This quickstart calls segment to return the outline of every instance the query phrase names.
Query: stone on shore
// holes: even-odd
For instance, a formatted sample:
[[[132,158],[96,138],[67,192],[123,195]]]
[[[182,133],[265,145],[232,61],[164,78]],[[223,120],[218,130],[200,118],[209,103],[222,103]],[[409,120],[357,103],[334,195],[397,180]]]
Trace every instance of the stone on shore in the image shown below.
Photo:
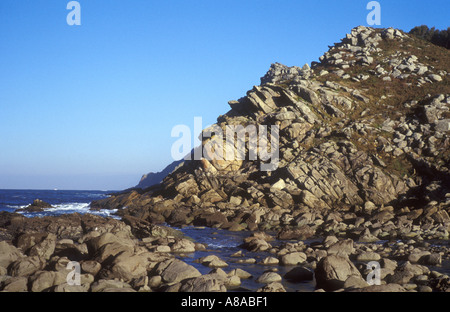
[[[314,274],[312,271],[306,268],[300,266],[292,269],[284,275],[284,278],[289,281],[294,283],[313,280]]]
[[[256,282],[264,284],[269,284],[275,282],[281,282],[282,280],[282,278],[278,273],[269,271],[270,272],[266,272],[259,276],[256,280]]]
[[[281,265],[288,266],[292,266],[305,263],[307,258],[306,254],[302,252],[294,252],[281,256],[280,263]]]
[[[169,285],[177,283],[189,278],[199,277],[201,274],[197,269],[190,265],[180,260],[176,259],[170,259],[160,263],[155,267],[155,271],[156,275],[160,275],[163,282],[169,284]]]
[[[337,255],[332,255],[324,258],[318,263],[315,272],[315,276],[317,283],[317,288],[322,288],[328,291],[336,290],[342,288],[343,288],[345,282],[348,278],[352,276],[360,279],[364,281],[360,273],[353,263],[346,257],[341,256]]]

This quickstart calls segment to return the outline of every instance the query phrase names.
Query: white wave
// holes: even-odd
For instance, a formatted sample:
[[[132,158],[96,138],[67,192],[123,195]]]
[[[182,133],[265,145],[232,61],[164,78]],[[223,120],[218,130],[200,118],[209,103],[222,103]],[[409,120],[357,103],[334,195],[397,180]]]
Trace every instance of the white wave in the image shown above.
[[[70,204],[65,204],[53,205],[53,208],[45,208],[45,211],[48,212],[59,212],[63,211],[74,210],[81,213],[86,211],[89,210],[89,204],[85,203],[68,203]]]
[[[85,213],[107,217],[111,217],[115,218],[117,217],[113,215],[118,209],[112,210],[90,210],[90,203],[68,203],[66,204],[59,204],[55,205],[51,208],[45,208],[43,212],[34,213],[24,212],[19,212],[27,216],[33,217],[34,216],[59,215],[73,213],[87,214]],[[28,206],[22,206],[21,208],[25,208]],[[16,206],[15,208],[19,208]]]
[[[4,205],[8,208],[15,209],[22,209],[27,207],[29,205]]]
[[[208,242],[204,242],[208,247],[209,248],[235,248],[239,246],[240,245],[234,242],[228,242],[224,241],[220,242],[210,241],[206,241]]]

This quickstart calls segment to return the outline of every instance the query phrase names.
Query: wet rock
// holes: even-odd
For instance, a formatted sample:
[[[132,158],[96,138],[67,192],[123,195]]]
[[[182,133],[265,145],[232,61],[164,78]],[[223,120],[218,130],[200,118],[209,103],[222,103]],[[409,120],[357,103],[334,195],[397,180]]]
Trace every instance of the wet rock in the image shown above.
[[[252,278],[252,275],[249,273],[239,268],[232,270],[228,275],[230,276],[235,275],[239,277],[241,279],[247,279]]]
[[[418,262],[421,264],[430,266],[434,266],[441,265],[442,263],[442,255],[439,253],[431,253],[429,254],[424,256],[420,258]]]
[[[40,212],[44,211],[45,208],[54,208],[50,204],[43,201],[39,199],[35,199],[32,204],[31,204],[25,208],[16,210],[17,212],[20,211],[35,213],[36,212]]]
[[[180,239],[170,246],[172,252],[179,253],[192,253],[196,251],[196,247],[195,243],[187,239]]]
[[[249,237],[244,239],[244,242],[240,247],[253,252],[260,251],[264,251],[269,250],[272,246],[265,240],[261,238],[255,237]]]
[[[205,226],[209,227],[218,226],[222,226],[228,224],[228,220],[225,215],[219,212],[214,212],[216,213],[206,213],[202,214],[194,219],[194,225],[199,226]]]
[[[277,258],[269,256],[269,257],[264,258],[260,263],[264,265],[276,265],[280,262],[279,261]]]
[[[419,263],[421,259],[431,254],[429,251],[421,250],[415,250],[408,256],[407,260],[411,263]]]
[[[306,268],[300,266],[292,269],[284,275],[284,278],[289,281],[294,283],[313,280],[314,274],[312,271]]]
[[[277,273],[269,271],[270,272],[266,272],[259,276],[256,280],[256,282],[266,284],[268,284],[276,282],[280,282],[282,281],[282,277]]]
[[[202,264],[211,268],[220,268],[227,267],[228,265],[228,264],[217,256],[215,255],[208,255],[210,256],[203,257],[195,261],[202,263]]]

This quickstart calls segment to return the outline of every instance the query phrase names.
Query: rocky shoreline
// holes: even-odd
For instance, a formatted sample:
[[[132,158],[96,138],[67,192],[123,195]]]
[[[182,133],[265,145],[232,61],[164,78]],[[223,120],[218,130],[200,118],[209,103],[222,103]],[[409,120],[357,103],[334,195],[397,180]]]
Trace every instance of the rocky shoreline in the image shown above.
[[[0,290],[7,292],[39,292],[43,291],[66,292],[143,292],[209,292],[238,291],[242,281],[251,278],[260,286],[256,292],[286,292],[283,282],[296,283],[315,282],[317,291],[396,291],[440,292],[450,290],[449,276],[440,272],[443,263],[450,265],[450,245],[438,245],[414,239],[366,243],[355,241],[349,238],[339,238],[333,235],[307,243],[301,240],[278,241],[277,245],[272,245],[276,238],[264,232],[249,232],[242,242],[240,251],[233,255],[233,263],[252,263],[265,267],[264,273],[254,276],[242,269],[226,269],[231,264],[212,252],[194,260],[211,270],[205,275],[184,259],[197,251],[208,251],[208,246],[191,240],[179,231],[165,226],[148,224],[149,235],[139,239],[132,234],[132,228],[123,221],[91,215],[68,215],[56,217],[26,218],[18,214],[2,212],[0,216],[2,232],[0,247]],[[381,285],[369,285],[366,278],[371,271],[366,267],[369,261],[377,261],[381,267]],[[67,275],[73,270],[67,266],[72,261],[79,262],[81,270],[81,285],[68,285]],[[260,256],[258,260],[247,256],[247,251]],[[289,272],[282,275],[278,271],[282,267]]]

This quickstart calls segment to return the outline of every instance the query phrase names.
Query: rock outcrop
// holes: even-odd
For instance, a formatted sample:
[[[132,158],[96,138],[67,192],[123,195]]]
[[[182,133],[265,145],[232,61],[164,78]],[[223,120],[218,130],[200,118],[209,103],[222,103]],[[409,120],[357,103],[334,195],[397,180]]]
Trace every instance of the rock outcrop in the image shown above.
[[[143,175],[141,179],[137,185],[136,184],[135,188],[142,189],[146,189],[162,182],[165,177],[176,169],[176,167],[182,163],[182,161],[174,161],[174,162],[164,168],[162,171],[158,172],[151,172]]]
[[[236,230],[277,230],[286,239],[302,239],[317,235],[335,234],[367,241],[405,236],[448,237],[450,194],[449,152],[450,142],[448,137],[450,112],[450,55],[448,51],[395,29],[377,29],[361,26],[355,28],[314,63],[299,68],[274,63],[261,80],[261,84],[252,88],[244,97],[229,102],[231,110],[218,118],[216,124],[203,133],[224,133],[232,127],[235,137],[230,147],[245,153],[245,158],[218,158],[226,137],[212,134],[203,136],[202,147],[208,153],[202,159],[184,161],[157,186],[147,190],[134,190],[92,203],[92,208],[119,209],[119,216],[131,216],[150,223],[166,222],[175,225],[201,225]],[[251,138],[252,131],[278,126],[278,152],[273,170],[260,170],[269,160]],[[276,138],[276,133],[267,129],[265,144]]]
[[[288,285],[315,282],[316,291],[388,291],[392,292],[407,291],[449,291],[449,276],[433,270],[450,258],[450,248],[431,244],[413,239],[381,243],[363,243],[330,235],[321,240],[312,241],[290,240],[272,246],[273,237],[263,232],[256,232],[245,238],[239,252],[226,260],[214,254],[204,255],[209,247],[192,241],[175,230],[156,225],[145,237],[137,238],[130,227],[125,222],[110,218],[102,218],[102,222],[94,215],[66,215],[63,222],[57,217],[33,218],[23,219],[24,227],[19,231],[12,225],[20,215],[2,212],[3,227],[11,234],[11,240],[0,241],[0,291],[13,292],[197,292],[237,291],[245,279],[252,278],[251,274],[240,268],[228,269],[229,265],[250,264],[261,267],[265,270],[253,278],[257,285],[255,291],[268,292],[284,292],[289,290]],[[372,260],[380,264],[379,281],[374,285],[369,283],[372,270],[368,265]],[[189,260],[192,256],[197,257],[194,262],[209,270],[202,274]],[[247,256],[257,254],[265,259],[259,262]],[[78,276],[74,278],[74,266],[78,266]],[[286,274],[280,274],[281,267],[288,269]]]
[[[43,201],[39,199],[37,199],[33,201],[33,203],[28,206],[24,208],[21,208],[16,210],[17,212],[21,211],[28,212],[40,212],[44,211],[45,208],[54,208],[50,204]]]

